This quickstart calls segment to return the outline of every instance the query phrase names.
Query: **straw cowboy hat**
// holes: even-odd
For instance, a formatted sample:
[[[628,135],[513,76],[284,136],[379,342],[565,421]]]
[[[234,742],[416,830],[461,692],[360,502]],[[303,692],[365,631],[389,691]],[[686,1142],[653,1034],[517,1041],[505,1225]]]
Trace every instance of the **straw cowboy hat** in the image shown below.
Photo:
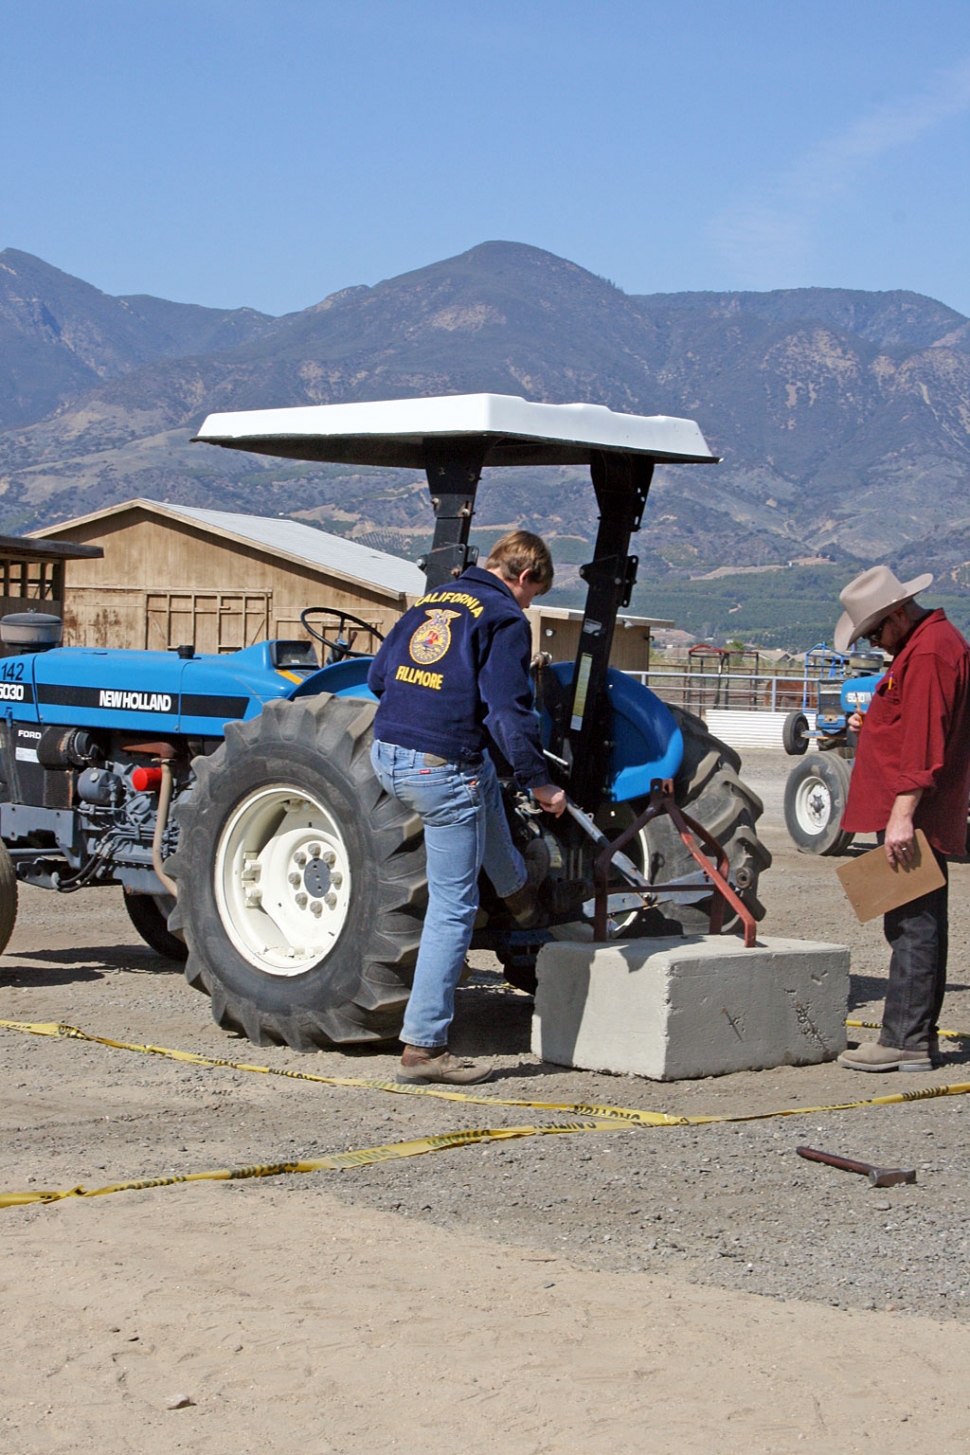
[[[844,653],[859,638],[864,636],[896,608],[908,602],[930,585],[934,578],[932,573],[926,573],[903,584],[886,565],[878,565],[866,571],[850,583],[840,594],[840,601],[846,609],[835,627],[834,638],[835,650]]]

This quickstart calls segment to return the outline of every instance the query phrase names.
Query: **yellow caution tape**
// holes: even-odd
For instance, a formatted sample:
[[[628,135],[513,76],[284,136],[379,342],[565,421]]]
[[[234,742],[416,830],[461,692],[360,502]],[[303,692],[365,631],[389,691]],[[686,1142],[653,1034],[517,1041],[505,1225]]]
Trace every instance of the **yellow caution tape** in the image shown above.
[[[0,1194],[0,1208],[105,1195],[206,1180],[234,1180],[327,1170],[344,1170],[489,1141],[535,1136],[617,1130],[617,1123],[632,1126],[690,1126],[743,1122],[895,1104],[970,1094],[970,1083],[957,1083],[820,1106],[802,1106],[733,1115],[678,1116],[638,1109],[582,1103],[551,1102],[481,1096],[432,1087],[360,1078],[339,1078],[239,1062],[146,1044],[129,1043],[98,1036],[59,1022],[33,1023],[0,1020],[0,1027],[34,1035],[78,1039],[116,1049],[159,1056],[195,1065],[223,1068],[351,1088],[361,1088],[485,1105],[524,1107],[548,1111],[567,1111],[590,1120],[560,1124],[460,1131],[330,1155],[320,1159],[250,1165],[243,1167],[124,1182],[90,1190],[80,1186],[65,1190]],[[940,1031],[941,1036],[963,1038],[968,1033]],[[869,1024],[849,1020],[850,1026]]]
[[[581,1122],[577,1123],[460,1131],[330,1155],[319,1159],[249,1165],[238,1168],[216,1170],[129,1181],[91,1189],[80,1186],[64,1190],[42,1190],[0,1194],[0,1209],[36,1203],[49,1203],[70,1198],[88,1198],[194,1182],[238,1180],[329,1170],[345,1170],[493,1140],[504,1140],[537,1135],[564,1134],[617,1129],[612,1122]]]
[[[616,1131],[618,1121],[633,1125],[682,1126],[740,1122],[909,1102],[970,1093],[970,1082],[888,1095],[867,1100],[822,1106],[790,1108],[735,1116],[670,1117],[664,1114],[610,1107],[585,1109],[603,1114],[596,1120],[541,1126],[534,1125],[487,1129],[472,1129],[333,1154],[319,1159],[249,1165],[241,1167],[129,1181],[92,1189],[77,1186],[71,1189],[0,1193],[0,1209],[38,1203],[46,1204],[70,1198],[87,1198],[200,1181],[238,1180],[329,1170],[346,1170],[484,1142],[535,1136]],[[497,1105],[529,1105],[540,1108],[562,1108],[562,1104],[540,1102],[524,1103],[494,1099]],[[464,1096],[463,1100],[483,1102],[487,1099]],[[380,1089],[392,1089],[392,1084],[374,1083]]]
[[[845,1025],[850,1028],[865,1028],[879,1030],[883,1029],[881,1023],[870,1022],[854,1019],[847,1019]],[[937,1033],[940,1038],[953,1039],[970,1039],[970,1032],[954,1030],[940,1029]]]
[[[573,1102],[549,1102],[481,1096],[439,1087],[363,1078],[334,1077],[219,1058],[148,1044],[130,1043],[96,1035],[64,1023],[28,1023],[0,1020],[0,1027],[34,1035],[76,1039],[116,1049],[162,1057],[190,1064],[280,1077],[339,1087],[377,1090],[398,1095],[427,1097],[481,1105],[495,1105],[570,1112],[582,1116],[610,1117],[617,1120],[654,1126],[687,1124],[686,1119],[661,1113]]]
[[[332,1077],[205,1056],[195,1053],[147,1044],[129,1043],[98,1036],[63,1023],[28,1023],[0,1020],[0,1027],[37,1035],[78,1039],[116,1049],[158,1056],[192,1064],[302,1080],[324,1085],[377,1090],[394,1094],[428,1097],[478,1105],[518,1107],[559,1112],[643,1126],[678,1126],[749,1121],[844,1110],[970,1094],[970,1083],[957,1083],[820,1106],[801,1106],[734,1115],[674,1116],[660,1112],[582,1102],[554,1102],[484,1096],[427,1086],[373,1079]]]

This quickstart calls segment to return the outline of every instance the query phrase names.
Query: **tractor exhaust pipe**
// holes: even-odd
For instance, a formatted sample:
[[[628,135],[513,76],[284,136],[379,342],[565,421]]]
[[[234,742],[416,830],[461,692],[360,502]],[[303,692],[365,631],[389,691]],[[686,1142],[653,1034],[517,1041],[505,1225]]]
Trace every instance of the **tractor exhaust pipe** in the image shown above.
[[[178,897],[178,885],[164,872],[162,853],[163,836],[167,828],[174,784],[171,762],[163,758],[160,765],[161,773],[155,826],[152,845],[152,861],[155,872],[166,892],[174,898]]]

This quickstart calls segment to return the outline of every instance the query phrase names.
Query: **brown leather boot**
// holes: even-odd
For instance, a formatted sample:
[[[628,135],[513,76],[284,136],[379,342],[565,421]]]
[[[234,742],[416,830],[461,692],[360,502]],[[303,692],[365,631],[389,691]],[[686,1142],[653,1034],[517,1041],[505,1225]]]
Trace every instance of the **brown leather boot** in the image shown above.
[[[854,1049],[847,1050],[838,1056],[838,1064],[846,1068],[865,1072],[880,1073],[893,1071],[910,1072],[931,1071],[932,1061],[928,1050],[906,1050],[885,1046],[878,1042],[863,1042]]]
[[[427,1048],[405,1045],[396,1079],[400,1083],[419,1083],[473,1084],[492,1079],[492,1069],[470,1060],[456,1058],[445,1048]]]

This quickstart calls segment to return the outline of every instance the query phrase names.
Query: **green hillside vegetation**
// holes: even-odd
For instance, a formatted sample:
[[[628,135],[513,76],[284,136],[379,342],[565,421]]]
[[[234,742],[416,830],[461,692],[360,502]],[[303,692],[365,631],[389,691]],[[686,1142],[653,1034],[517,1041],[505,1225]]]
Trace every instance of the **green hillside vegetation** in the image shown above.
[[[842,611],[837,595],[856,572],[839,567],[795,567],[775,571],[727,576],[712,580],[652,580],[642,572],[629,609],[632,613],[674,620],[676,626],[701,638],[723,644],[735,639],[763,648],[781,648],[796,653],[823,641],[831,644],[834,627]],[[945,608],[949,617],[965,635],[970,635],[970,597],[930,591],[919,599],[928,606]],[[548,600],[554,605],[579,606],[584,595],[580,586],[554,590]]]
[[[638,582],[632,606],[641,613],[673,619],[679,627],[705,639],[727,640],[735,638],[764,647],[804,650],[823,640],[831,641],[833,627],[841,611],[837,593],[856,572],[837,567],[812,566],[720,577],[714,580],[651,581],[648,577]]]

